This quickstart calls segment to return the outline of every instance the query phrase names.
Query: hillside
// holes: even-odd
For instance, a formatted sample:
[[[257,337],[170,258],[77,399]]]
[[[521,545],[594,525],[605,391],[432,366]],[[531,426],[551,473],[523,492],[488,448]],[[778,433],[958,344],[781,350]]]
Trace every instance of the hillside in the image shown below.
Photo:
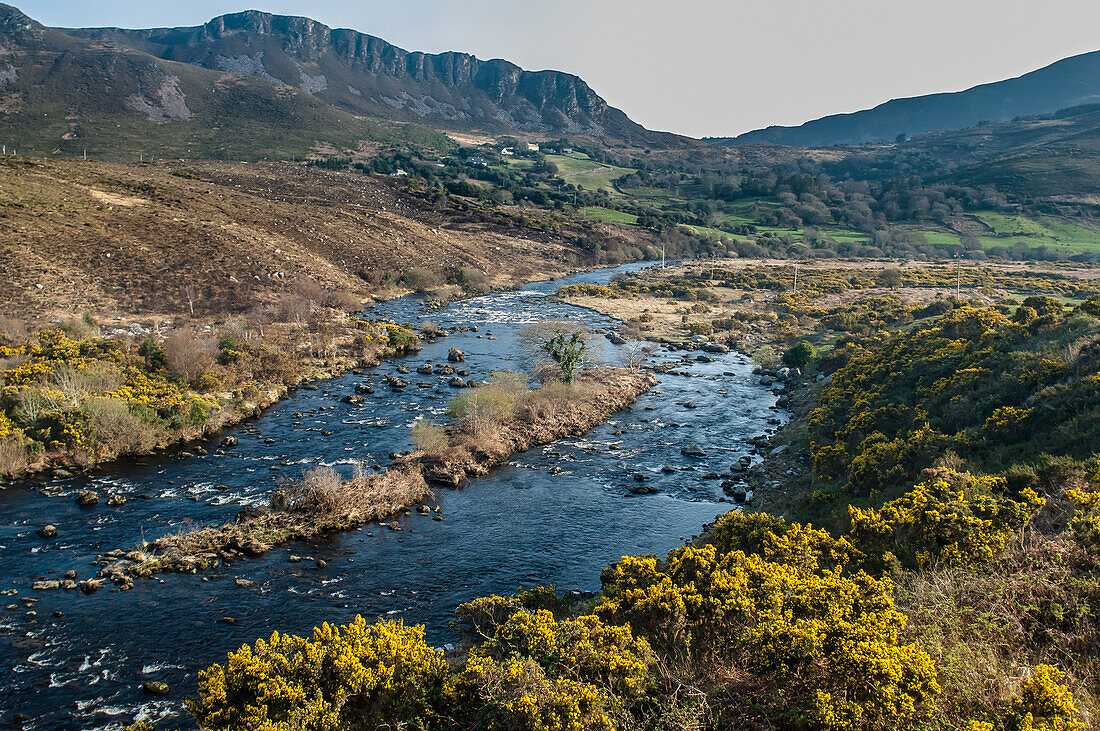
[[[1051,198],[1062,201],[1076,201],[1094,204],[1100,202],[1100,105],[1090,105],[1065,110],[1055,114],[998,124],[984,125],[948,133],[927,136],[906,144],[949,163],[958,163],[959,167],[951,173],[951,179],[965,185],[992,186],[1002,191],[1032,198]]]
[[[384,291],[403,275],[416,272],[415,286],[434,288],[458,276],[460,270],[485,272],[483,283],[513,284],[587,263],[592,255],[572,245],[573,232],[549,233],[470,211],[439,209],[405,192],[402,186],[368,176],[280,164],[201,163],[172,167],[34,160],[0,157],[0,186],[5,202],[0,218],[0,307],[6,316],[24,319],[36,326],[67,313],[87,313],[103,318],[120,315],[148,318],[186,314],[192,306],[196,316],[220,316],[247,311],[305,283],[332,291],[350,291],[360,297]]]
[[[357,148],[364,144],[414,144],[449,146],[447,138],[428,128],[358,117],[335,108],[298,89],[253,77],[214,72],[160,59],[110,43],[87,41],[44,27],[10,6],[0,4],[0,139],[9,153],[82,155],[85,149],[90,157],[128,160],[141,158],[284,159],[302,157],[317,145]]]
[[[128,30],[114,28],[66,30],[69,34],[90,40],[124,45],[163,59],[285,83],[337,107],[356,114],[456,129],[619,138],[640,143],[673,136],[649,132],[609,105],[579,77],[555,71],[528,72],[503,59],[484,61],[467,54],[450,52],[435,55],[403,50],[381,39],[347,29],[332,29],[308,18],[273,15],[253,10],[218,17],[199,27]]]
[[[774,126],[748,132],[732,138],[715,138],[710,141],[727,145],[771,144],[801,146],[824,146],[893,140],[902,134],[914,135],[934,130],[950,130],[973,126],[983,121],[1002,122],[1019,116],[1051,113],[1066,108],[1100,101],[1100,50],[1064,59],[1043,68],[1015,78],[981,85],[962,91],[891,100],[873,108],[852,113],[831,115],[796,126]]]

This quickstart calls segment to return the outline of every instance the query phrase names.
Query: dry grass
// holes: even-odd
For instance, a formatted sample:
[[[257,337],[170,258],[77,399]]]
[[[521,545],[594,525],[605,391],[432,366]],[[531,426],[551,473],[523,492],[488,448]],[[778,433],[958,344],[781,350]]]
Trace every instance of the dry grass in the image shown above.
[[[392,468],[379,475],[359,473],[350,480],[343,480],[334,469],[322,467],[307,472],[301,481],[286,488],[289,499],[288,510],[243,511],[235,521],[216,527],[207,527],[166,536],[131,551],[114,551],[100,558],[100,563],[105,567],[98,573],[119,583],[126,583],[134,577],[164,572],[191,572],[246,555],[258,555],[278,545],[294,540],[310,540],[334,531],[352,529],[370,521],[385,518],[408,506],[428,499],[432,493],[418,470],[402,467]]]
[[[127,403],[119,399],[104,397],[93,397],[84,402],[83,408],[94,427],[97,438],[101,458],[125,454],[140,454],[147,453],[156,447],[162,431],[131,412]]]
[[[0,477],[7,476],[16,476],[22,474],[26,469],[28,465],[26,450],[20,441],[5,438],[0,440]]]
[[[182,316],[214,317],[246,312],[258,302],[274,303],[301,276],[324,284],[330,305],[345,309],[368,295],[397,294],[381,279],[420,269],[426,274],[417,283],[428,287],[457,276],[463,268],[476,285],[479,271],[507,285],[558,274],[595,259],[572,245],[577,233],[568,222],[560,234],[525,228],[472,211],[439,210],[395,184],[365,175],[283,164],[193,163],[188,168],[193,177],[174,176],[172,166],[144,166],[40,159],[29,166],[0,163],[0,182],[11,204],[4,231],[0,231],[0,259],[13,265],[0,269],[0,308],[8,318],[22,317],[38,327],[52,319],[89,311],[105,322],[115,315]],[[109,190],[122,196],[136,188],[148,192],[141,206],[110,205],[90,190]]]
[[[446,430],[432,421],[423,419],[418,419],[411,428],[410,433],[411,439],[418,450],[430,455],[437,455],[442,453],[449,445]]]
[[[924,647],[936,662],[943,691],[938,703],[947,723],[1000,716],[1034,665],[1047,662],[1066,672],[1068,684],[1088,729],[1100,720],[1100,581],[1100,565],[1066,534],[1050,537],[1030,532],[989,565],[973,570],[941,569],[903,574],[897,578],[897,607],[910,618],[906,633]]]
[[[605,368],[582,373],[572,385],[552,381],[535,390],[528,389],[524,375],[499,371],[488,386],[470,391],[452,400],[448,410],[456,422],[446,429],[448,447],[432,453],[418,452],[404,459],[406,464],[420,466],[429,482],[455,487],[471,476],[484,474],[515,453],[568,436],[583,434],[617,411],[627,408],[656,382],[652,376],[623,369]]]

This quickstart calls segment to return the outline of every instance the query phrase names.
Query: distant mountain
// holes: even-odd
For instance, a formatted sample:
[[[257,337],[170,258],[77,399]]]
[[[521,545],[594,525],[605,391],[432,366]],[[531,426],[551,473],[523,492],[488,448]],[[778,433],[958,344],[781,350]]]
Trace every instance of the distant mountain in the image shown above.
[[[249,75],[293,86],[337,107],[357,114],[455,129],[578,135],[645,141],[659,138],[608,104],[579,77],[556,71],[526,71],[505,60],[484,61],[463,53],[428,54],[403,50],[381,39],[352,30],[331,28],[307,18],[273,15],[255,10],[221,16],[199,27],[129,30],[113,28],[65,30],[72,36],[98,42],[118,43],[165,60],[182,62],[218,71]]]
[[[973,126],[983,121],[1002,122],[1021,116],[1051,113],[1065,108],[1100,102],[1100,50],[1064,59],[1019,77],[982,85],[963,91],[892,100],[871,109],[852,113],[827,116],[798,126],[775,126],[748,132],[733,138],[712,138],[707,141],[728,145],[771,144],[797,146],[825,146],[893,140],[902,134],[915,135],[934,130],[953,130]]]

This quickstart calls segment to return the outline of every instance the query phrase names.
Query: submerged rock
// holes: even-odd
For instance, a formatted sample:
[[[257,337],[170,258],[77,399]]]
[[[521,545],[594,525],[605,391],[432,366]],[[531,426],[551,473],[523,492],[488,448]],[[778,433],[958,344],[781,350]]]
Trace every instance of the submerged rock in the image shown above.
[[[707,453],[701,446],[693,442],[691,442],[681,447],[681,453],[686,456],[699,457],[706,457]]]

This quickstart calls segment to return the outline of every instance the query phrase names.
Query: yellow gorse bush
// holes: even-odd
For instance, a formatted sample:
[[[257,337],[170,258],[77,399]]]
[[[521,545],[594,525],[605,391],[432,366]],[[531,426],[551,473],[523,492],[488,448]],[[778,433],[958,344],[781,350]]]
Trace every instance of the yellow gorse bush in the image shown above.
[[[713,543],[676,549],[660,564],[653,556],[626,558],[606,573],[604,595],[596,607],[596,614],[613,623],[625,623],[652,642],[663,655],[687,657],[694,664],[733,663],[751,673],[783,713],[800,712],[818,728],[850,729],[871,727],[886,720],[909,722],[927,717],[938,689],[932,659],[919,647],[899,641],[905,618],[893,608],[891,582],[859,572],[849,576],[841,565],[823,568],[843,557],[843,545],[810,528],[797,525],[781,532],[764,527],[759,520],[734,518],[732,513],[714,532],[719,543],[741,542],[753,535],[771,531],[773,539],[762,542],[760,550],[772,557],[735,550],[723,552]]]
[[[1044,664],[1035,667],[1012,702],[1011,707],[1003,720],[1003,728],[1007,731],[1082,731],[1086,727],[1080,720],[1070,690],[1063,682],[1065,675],[1052,666]],[[995,731],[998,727],[988,721],[971,721],[959,731]]]
[[[570,731],[616,728],[611,715],[641,697],[648,687],[650,667],[656,660],[646,640],[634,637],[629,627],[606,624],[592,614],[558,622],[550,611],[519,609],[498,626],[492,638],[470,651],[466,664],[450,683],[450,695],[459,715],[475,726],[486,724],[489,728]]]
[[[441,653],[425,645],[423,627],[406,627],[398,620],[369,625],[359,616],[347,626],[321,625],[310,638],[274,633],[268,641],[261,640],[230,654],[225,666],[217,664],[200,673],[199,700],[188,702],[189,711],[203,727],[212,731],[247,729],[254,731],[375,729],[386,722],[430,721],[434,696],[439,694],[446,669]]]
[[[849,508],[851,523],[848,539],[857,556],[874,568],[883,568],[891,556],[907,559],[907,563],[926,566],[934,562],[952,566],[964,566],[982,563],[991,559],[1003,548],[1008,537],[1026,524],[1046,501],[1029,488],[1016,497],[1007,494],[1003,477],[985,477],[942,471],[916,486],[902,497],[887,503],[878,509]]]

